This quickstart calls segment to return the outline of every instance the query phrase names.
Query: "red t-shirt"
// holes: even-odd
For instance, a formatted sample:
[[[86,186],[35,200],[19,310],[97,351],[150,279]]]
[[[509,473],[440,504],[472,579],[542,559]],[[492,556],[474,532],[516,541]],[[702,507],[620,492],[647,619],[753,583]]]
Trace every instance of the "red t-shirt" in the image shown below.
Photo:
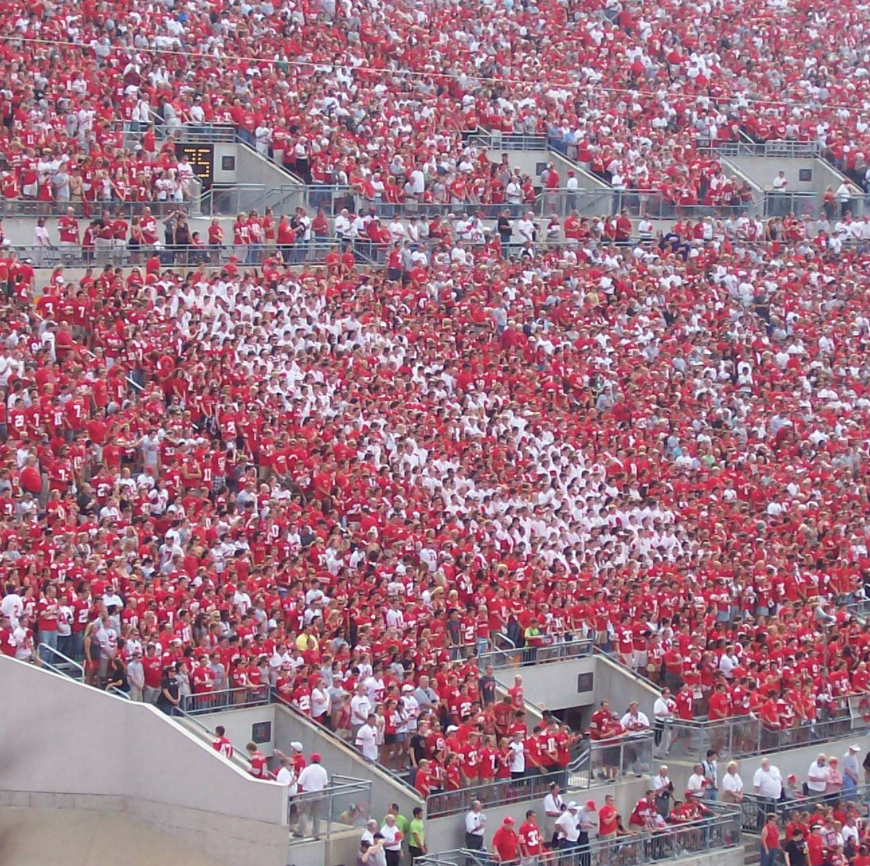
[[[541,828],[536,824],[528,821],[521,825],[518,835],[520,842],[525,846],[526,856],[530,857],[540,855],[542,848]]]

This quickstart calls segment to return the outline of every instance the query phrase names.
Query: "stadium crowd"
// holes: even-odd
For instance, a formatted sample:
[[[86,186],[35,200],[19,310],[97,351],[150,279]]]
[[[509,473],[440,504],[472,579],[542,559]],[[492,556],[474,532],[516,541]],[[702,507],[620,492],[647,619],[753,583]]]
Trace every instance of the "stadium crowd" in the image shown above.
[[[863,599],[867,571],[868,343],[867,225],[846,214],[758,221],[743,213],[679,222],[662,238],[624,218],[524,217],[531,181],[467,148],[461,132],[479,127],[547,135],[577,149],[577,160],[619,188],[660,191],[674,202],[733,203],[715,160],[698,145],[738,135],[815,141],[857,178],[865,166],[863,23],[851,9],[789,4],[790,26],[780,24],[781,2],[660,4],[655,13],[620,3],[416,5],[411,9],[242,3],[217,9],[86,3],[0,11],[10,33],[0,41],[2,195],[62,205],[140,202],[144,210],[129,222],[108,208],[91,234],[95,257],[136,237],[149,261],[127,273],[108,265],[70,282],[59,267],[44,287],[27,261],[0,259],[9,300],[0,320],[0,514],[0,650],[23,660],[50,661],[52,648],[84,661],[89,681],[171,708],[262,695],[268,688],[394,770],[411,767],[419,791],[565,767],[572,735],[558,725],[527,731],[521,689],[499,702],[486,661],[502,636],[519,650],[588,640],[670,691],[678,718],[756,714],[772,729],[789,729],[831,717],[845,694],[870,694],[870,630],[849,608]],[[178,274],[156,255],[158,220],[188,197],[193,170],[155,132],[154,121],[167,130],[227,121],[309,182],[346,182],[372,209],[339,215],[331,230],[339,242],[320,269],[295,250],[327,223],[303,212],[280,241],[283,216],[241,214],[231,236],[237,255],[215,272],[205,269],[207,249],[230,243],[218,230],[202,240],[200,267]],[[493,232],[472,215],[387,221],[385,206],[444,202],[509,206]],[[601,716],[592,731],[600,739],[628,735],[619,718]],[[82,243],[70,214],[58,245]]]
[[[232,688],[233,701],[274,687],[281,696],[392,768],[455,755],[460,781],[474,779],[466,753],[492,749],[494,773],[515,772],[502,749],[526,729],[517,693],[501,712],[485,664],[499,634],[521,649],[588,639],[676,692],[679,717],[755,712],[769,725],[798,726],[826,716],[840,695],[868,692],[869,629],[849,613],[848,602],[862,599],[866,568],[867,340],[866,253],[846,243],[838,255],[810,243],[664,240],[658,246],[585,242],[513,259],[435,260],[394,276],[388,269],[279,267],[271,255],[257,268],[177,273],[155,266],[125,274],[110,267],[69,284],[58,271],[33,304],[16,292],[3,318],[0,508],[4,529],[1,649],[27,660],[38,642],[85,660],[90,681],[118,685],[166,707]],[[559,749],[523,747],[529,766],[564,767]],[[426,749],[410,759],[413,703],[428,728]],[[598,736],[620,736],[617,717]]]
[[[755,0],[746,3],[708,2],[696,8],[671,0],[650,9],[619,0],[596,2],[417,4],[408,9],[362,7],[351,0],[178,6],[87,2],[72,8],[46,1],[31,9],[5,8],[0,14],[5,27],[0,61],[2,196],[74,202],[183,201],[190,183],[190,166],[180,165],[154,132],[226,122],[310,183],[346,183],[375,202],[392,202],[404,194],[420,201],[505,202],[511,182],[491,164],[462,160],[463,132],[479,129],[546,135],[618,189],[659,193],[673,203],[718,203],[734,196],[706,145],[743,137],[818,143],[828,157],[864,184],[869,141],[861,106],[868,97],[861,13],[849,6],[820,10],[807,1]]]

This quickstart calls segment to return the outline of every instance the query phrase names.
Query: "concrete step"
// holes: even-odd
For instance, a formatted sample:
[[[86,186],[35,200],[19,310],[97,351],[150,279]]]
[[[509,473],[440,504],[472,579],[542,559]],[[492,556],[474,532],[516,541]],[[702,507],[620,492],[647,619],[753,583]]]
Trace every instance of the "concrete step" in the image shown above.
[[[750,834],[744,832],[742,836],[742,841],[744,845],[744,866],[757,866],[760,862],[760,837],[754,834]]]

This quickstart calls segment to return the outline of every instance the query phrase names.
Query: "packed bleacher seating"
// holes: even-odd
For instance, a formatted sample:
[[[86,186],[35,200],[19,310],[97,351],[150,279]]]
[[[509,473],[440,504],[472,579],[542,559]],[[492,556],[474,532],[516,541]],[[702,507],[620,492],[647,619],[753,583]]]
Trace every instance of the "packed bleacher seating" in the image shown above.
[[[867,456],[865,247],[846,242],[836,252],[808,241],[685,240],[672,233],[656,245],[589,240],[507,260],[495,254],[422,261],[397,273],[340,259],[332,269],[279,266],[271,253],[258,267],[174,273],[152,256],[144,270],[104,270],[67,283],[60,268],[34,300],[32,267],[13,261],[0,364],[5,392],[0,507],[4,522],[2,651],[28,660],[39,642],[85,661],[90,681],[116,683],[170,709],[160,688],[164,667],[176,664],[181,698],[234,688],[241,698],[268,688],[397,769],[410,760],[406,693],[432,688],[432,707],[416,707],[447,736],[479,723],[487,738],[508,736],[513,719],[484,697],[476,666],[502,633],[517,648],[589,638],[630,666],[689,696],[689,717],[708,704],[727,714],[772,709],[769,724],[798,725],[823,714],[838,695],[869,691],[867,628],[847,607],[865,596],[867,495],[861,471]],[[360,739],[359,692],[375,715],[373,743]],[[125,666],[142,657],[144,683],[130,683]]]
[[[225,122],[309,183],[346,183],[378,201],[461,201],[498,204],[507,200],[506,183],[494,164],[463,159],[463,134],[477,129],[546,136],[617,188],[661,192],[666,200],[684,205],[745,199],[724,175],[707,145],[743,137],[817,143],[828,157],[864,183],[869,130],[858,109],[868,84],[859,43],[860,14],[847,6],[823,11],[809,3],[780,0],[703,4],[700,10],[667,0],[651,8],[615,0],[599,3],[572,2],[437,4],[399,11],[329,1],[320,3],[245,3],[182,9],[138,3],[59,5],[25,11],[11,5],[3,9],[2,110],[3,197],[61,202],[183,201],[189,192],[191,166],[180,166],[168,144],[155,134]],[[855,36],[842,43],[844,26]],[[787,8],[788,28],[778,21]]]
[[[45,285],[28,260],[0,257],[8,302],[0,329],[2,578],[6,586],[0,631],[3,652],[37,662],[39,643],[85,661],[89,680],[167,705],[160,681],[171,663],[180,679],[180,697],[270,689],[395,769],[406,769],[414,727],[403,692],[432,688],[426,760],[441,752],[439,729],[456,761],[438,759],[446,778],[469,779],[468,740],[479,723],[494,773],[511,773],[511,716],[485,697],[478,665],[502,634],[514,647],[586,639],[673,691],[679,717],[758,713],[770,727],[810,724],[845,694],[870,692],[870,632],[849,606],[863,600],[867,568],[867,261],[870,225],[830,206],[815,220],[785,215],[764,221],[740,212],[677,223],[659,238],[648,220],[525,215],[536,194],[533,179],[496,162],[462,135],[477,129],[546,136],[619,190],[657,191],[676,204],[744,202],[706,145],[738,137],[817,142],[836,165],[863,181],[868,128],[857,108],[867,86],[861,52],[841,38],[864,27],[857,12],[772,0],[696,7],[544,2],[361,8],[353,4],[241,4],[203,9],[91,3],[1,9],[2,197],[45,204],[35,236],[96,266],[82,279],[68,280],[59,266]],[[174,151],[173,131],[226,122],[308,183],[352,186],[357,213],[240,214],[227,236],[220,224],[196,239],[176,212],[190,198],[193,168]],[[363,693],[375,715],[374,742],[356,739],[367,718],[353,720],[353,697]],[[529,750],[538,767],[564,767],[567,731],[557,732],[561,748]],[[400,203],[472,205],[450,216],[398,213]],[[178,273],[157,246],[196,247]],[[309,263],[309,243],[337,241],[320,268]],[[77,206],[92,222],[81,236]]]

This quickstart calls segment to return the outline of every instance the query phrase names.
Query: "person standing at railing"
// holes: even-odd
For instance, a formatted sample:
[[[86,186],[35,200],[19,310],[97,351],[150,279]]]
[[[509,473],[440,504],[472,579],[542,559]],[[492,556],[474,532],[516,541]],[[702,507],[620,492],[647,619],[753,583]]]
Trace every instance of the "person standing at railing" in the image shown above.
[[[721,785],[722,793],[722,801],[728,803],[738,804],[742,803],[743,799],[744,784],[738,772],[738,765],[736,761],[730,761],[727,765],[726,772],[723,776]]]
[[[135,651],[127,667],[127,678],[129,686],[130,701],[142,702],[144,693],[145,683],[145,674],[142,659],[142,654],[141,649]]]
[[[577,815],[579,807],[574,800],[563,807],[555,821],[554,843],[553,847],[561,850],[570,852],[578,847],[580,836],[580,828]]]
[[[215,729],[215,736],[212,741],[212,748],[224,757],[231,760],[234,754],[234,748],[230,740],[225,736],[226,732],[224,726],[218,725]]]
[[[537,822],[537,816],[535,810],[527,810],[525,814],[525,821],[520,827],[518,833],[518,845],[520,853],[520,866],[537,866],[539,857],[543,851],[543,839],[540,827]]]
[[[484,845],[486,822],[486,816],[483,811],[481,802],[478,800],[474,800],[470,810],[465,817],[465,847],[471,850],[484,850]]]
[[[781,773],[778,767],[772,764],[767,757],[762,759],[761,765],[754,775],[753,780],[753,791],[761,801],[758,805],[758,826],[761,828],[766,805],[773,806],[780,799],[783,789],[783,783]]]
[[[858,744],[851,744],[843,757],[842,775],[843,773],[843,786],[842,788],[845,799],[850,802],[855,800],[857,796],[857,789],[859,782],[859,768],[858,755],[862,749]]]
[[[669,769],[666,765],[662,765],[659,769],[658,773],[652,777],[652,783],[655,794],[655,802],[658,813],[667,820],[674,791],[673,783],[669,777]]]
[[[399,866],[401,861],[402,847],[402,840],[406,837],[397,823],[395,814],[388,813],[380,830],[384,840],[384,848],[387,866]]]
[[[828,774],[826,781],[824,794],[832,800],[835,800],[842,791],[843,787],[843,776],[839,767],[839,760],[835,755],[829,759]]]
[[[413,809],[412,818],[409,824],[408,828],[409,852],[412,864],[427,853],[427,848],[425,842],[425,824],[423,818],[423,808],[418,806]]]
[[[664,687],[654,703],[653,710],[654,720],[654,740],[659,756],[667,756],[670,746],[671,732],[668,725],[675,718],[676,705],[669,688]]]
[[[806,789],[809,796],[817,796],[825,793],[829,777],[829,770],[827,764],[826,754],[820,753],[810,766],[807,776]]]
[[[516,864],[518,857],[518,836],[515,828],[515,818],[506,815],[502,824],[493,836],[493,848],[497,862],[501,864]]]
[[[705,779],[707,783],[705,794],[706,799],[715,801],[717,799],[719,784],[718,777],[717,750],[712,748],[707,750],[706,757],[702,764]]]
[[[544,797],[543,804],[543,808],[545,816],[545,834],[551,837],[551,841],[555,845],[557,838],[556,832],[557,820],[565,811],[566,807],[561,795],[558,783],[552,782],[549,786],[549,793]]]
[[[777,856],[777,852],[781,850],[780,841],[780,829],[778,825],[778,818],[773,812],[766,816],[765,822],[761,830],[760,841],[761,855],[760,866],[774,866]]]
[[[647,735],[650,728],[649,720],[645,713],[639,710],[639,705],[637,701],[632,701],[628,710],[621,719],[620,723],[627,733],[629,742],[626,746],[622,770],[639,774],[644,771],[644,767],[640,750],[629,744],[631,740]]]
[[[315,796],[321,794],[327,787],[329,781],[327,772],[321,763],[321,755],[315,752],[310,755],[310,762],[298,776],[298,788],[300,793],[314,795],[306,798],[305,809],[311,824],[312,834],[315,839],[319,839],[320,831],[320,818],[323,796]],[[304,814],[300,814],[300,828],[303,824]]]
[[[784,849],[785,866],[808,866],[809,858],[807,845],[802,829],[796,828],[793,832],[792,838],[785,844]]]

